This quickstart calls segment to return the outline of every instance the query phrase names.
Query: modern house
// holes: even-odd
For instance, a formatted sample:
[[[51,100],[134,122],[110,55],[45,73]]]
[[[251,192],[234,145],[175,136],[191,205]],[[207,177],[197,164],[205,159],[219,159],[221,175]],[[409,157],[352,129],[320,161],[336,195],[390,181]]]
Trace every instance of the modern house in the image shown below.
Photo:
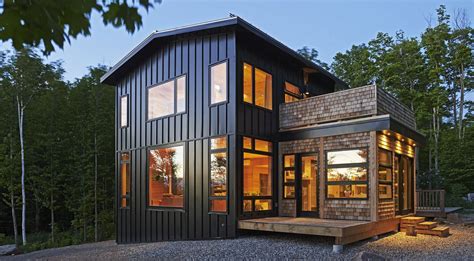
[[[118,243],[221,238],[234,238],[244,229],[333,236],[337,247],[345,244],[397,230],[401,216],[415,213],[416,161],[418,148],[425,138],[416,131],[413,112],[384,91],[374,86],[350,88],[341,80],[242,19],[233,17],[167,30],[154,32],[121,60],[102,79],[103,83],[115,86],[116,120],[116,222]]]

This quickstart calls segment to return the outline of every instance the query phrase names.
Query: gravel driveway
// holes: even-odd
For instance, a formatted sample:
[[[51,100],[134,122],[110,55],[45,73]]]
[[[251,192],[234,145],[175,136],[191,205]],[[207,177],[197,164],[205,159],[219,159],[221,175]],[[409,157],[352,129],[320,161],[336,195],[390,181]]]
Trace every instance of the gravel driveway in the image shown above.
[[[113,260],[136,259],[279,259],[303,259],[350,260],[361,251],[365,251],[377,254],[392,259],[418,260],[422,259],[431,260],[474,260],[474,227],[450,226],[451,234],[448,238],[442,238],[424,235],[419,235],[415,237],[407,237],[402,233],[390,234],[374,241],[368,240],[346,246],[342,254],[331,254],[333,238],[313,236],[305,236],[290,234],[266,233],[245,233],[236,239],[220,240],[168,242],[120,245],[116,245],[114,241],[110,241],[44,250],[18,256],[0,258],[8,260],[14,259],[29,260],[41,259],[54,260],[79,260],[90,259]]]

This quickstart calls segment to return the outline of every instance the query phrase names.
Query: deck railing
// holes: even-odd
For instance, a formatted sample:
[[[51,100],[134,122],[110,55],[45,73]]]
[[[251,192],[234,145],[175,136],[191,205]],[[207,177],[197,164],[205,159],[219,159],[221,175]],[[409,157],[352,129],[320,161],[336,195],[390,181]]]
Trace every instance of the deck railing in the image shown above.
[[[445,194],[446,194],[445,190],[419,190],[415,193],[417,193],[417,211],[424,212],[439,212],[442,214],[446,213],[445,212]]]

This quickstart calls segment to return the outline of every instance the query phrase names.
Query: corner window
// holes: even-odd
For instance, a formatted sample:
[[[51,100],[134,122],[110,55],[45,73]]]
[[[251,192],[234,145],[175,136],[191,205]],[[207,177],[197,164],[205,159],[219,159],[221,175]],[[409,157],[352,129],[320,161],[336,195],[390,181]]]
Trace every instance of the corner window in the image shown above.
[[[209,198],[210,212],[220,212],[224,213],[227,212],[227,137],[220,137],[211,139],[210,158],[210,171]]]
[[[210,85],[211,83],[210,90],[210,105],[214,104],[227,101],[227,61],[210,66]]]
[[[389,199],[393,198],[393,173],[392,171],[393,167],[392,152],[379,148],[378,151],[378,159],[379,163],[378,170],[378,178],[379,182],[378,187],[378,194],[380,199]]]
[[[130,173],[129,164],[130,160],[129,157],[129,153],[121,153],[120,158],[120,207],[123,208],[129,207],[130,201]]]
[[[184,75],[157,85],[153,87],[148,88],[148,120],[152,119],[170,115],[183,112],[186,110],[186,76]]]
[[[327,172],[326,173],[327,198],[342,198],[367,199],[367,194],[368,181],[367,174],[368,165],[367,156],[367,149],[352,149],[354,150],[331,151],[327,152],[326,157]]]
[[[272,110],[272,75],[260,69],[255,68],[250,64],[244,63],[243,68],[243,101],[247,103],[253,104],[267,109]]]
[[[120,126],[123,127],[127,127],[128,125],[128,95],[124,95],[126,96],[122,96],[120,100]]]
[[[184,208],[184,190],[185,186],[184,163],[184,146],[178,146],[174,147],[152,149],[148,151],[148,205],[154,207],[161,207]]]
[[[300,88],[288,82],[285,82],[284,91],[284,97],[285,103],[296,101],[297,101],[303,98],[303,96],[301,93]]]

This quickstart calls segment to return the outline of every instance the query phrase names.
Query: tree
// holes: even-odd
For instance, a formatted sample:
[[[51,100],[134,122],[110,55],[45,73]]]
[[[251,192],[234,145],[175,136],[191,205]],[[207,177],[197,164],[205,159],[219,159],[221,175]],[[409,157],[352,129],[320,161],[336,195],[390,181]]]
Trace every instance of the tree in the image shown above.
[[[375,73],[376,69],[373,62],[370,58],[371,58],[370,50],[366,44],[359,45],[353,45],[352,48],[344,53],[337,53],[331,66],[331,70],[334,74],[347,83],[352,87],[357,87],[375,83],[376,78]]]
[[[66,40],[70,44],[70,37],[75,38],[80,35],[86,36],[90,36],[90,19],[93,11],[98,12],[102,17],[103,23],[106,25],[110,24],[116,28],[124,26],[128,33],[133,33],[142,26],[142,17],[139,12],[139,8],[143,8],[147,11],[154,6],[150,0],[129,1],[125,0],[113,0],[109,1],[101,0],[83,0],[67,1],[45,0],[38,1],[20,0],[4,0],[3,13],[0,13],[0,40],[5,41],[11,40],[14,47],[18,50],[26,46],[39,47],[43,48],[43,53],[47,55],[54,51],[56,46],[62,49]],[[155,2],[161,3],[161,0],[155,0]]]
[[[319,65],[323,68],[327,70],[329,70],[329,68],[328,64],[320,60],[319,61],[318,55],[319,57],[319,53],[316,49],[312,48],[311,49],[307,46],[305,46],[300,49],[297,50],[298,53],[308,60],[315,63],[315,64]]]

